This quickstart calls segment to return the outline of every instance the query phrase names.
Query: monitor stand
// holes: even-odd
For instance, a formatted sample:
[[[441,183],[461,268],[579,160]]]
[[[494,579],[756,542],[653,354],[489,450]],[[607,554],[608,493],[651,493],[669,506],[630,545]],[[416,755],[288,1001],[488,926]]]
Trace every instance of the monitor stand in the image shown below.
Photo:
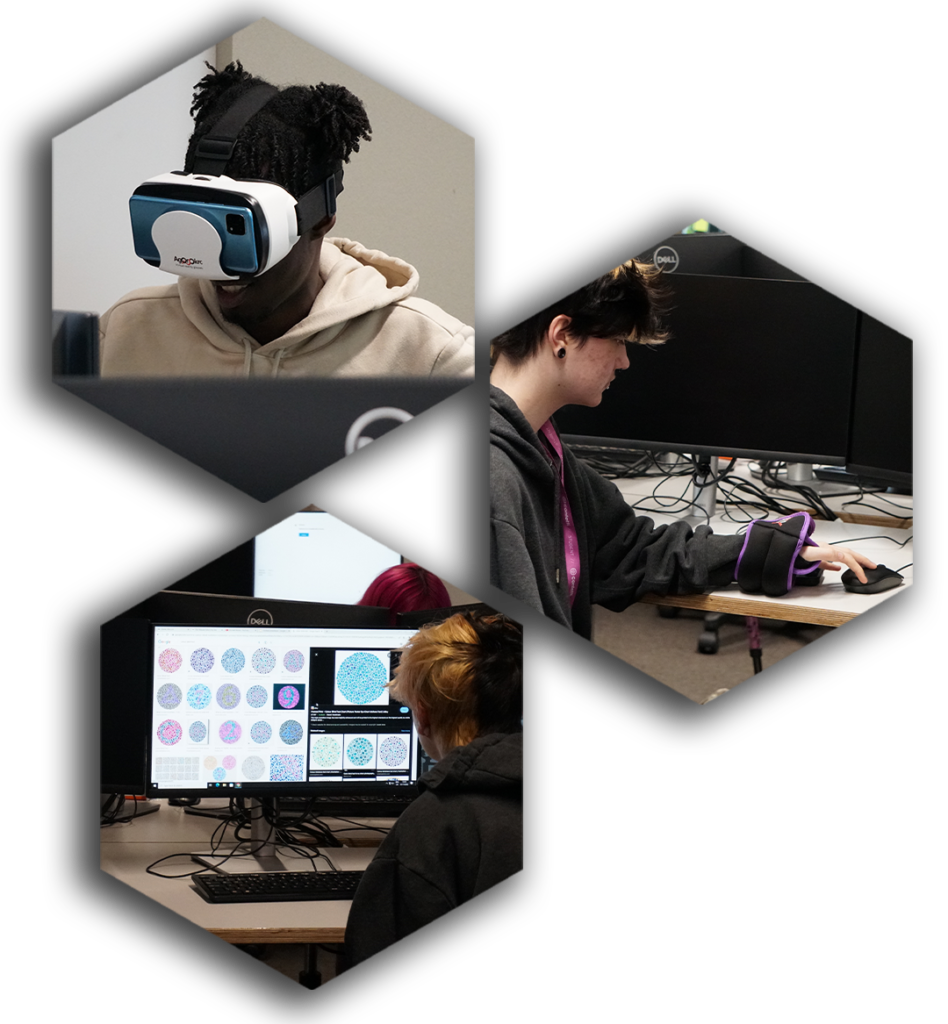
[[[693,507],[697,506],[693,512],[681,518],[693,528],[702,525],[708,525],[716,510],[717,496],[717,481],[719,469],[719,460],[717,456],[694,455],[697,466],[693,479],[692,499]]]
[[[275,829],[271,828],[266,819],[265,810],[271,819],[275,816],[275,807],[276,803],[274,798],[245,798],[244,809],[250,820],[251,834],[250,842],[253,857],[256,862],[256,870],[264,872],[279,872],[288,870],[277,854],[277,845],[274,840]],[[237,859],[224,855],[202,854],[192,854],[192,860],[204,866],[230,874],[233,867],[247,863],[246,858]]]
[[[695,510],[683,518],[693,529],[700,525],[706,525],[715,514],[717,499],[717,481],[719,474],[719,461],[718,456],[694,455],[697,466],[693,479],[692,502]],[[862,494],[863,490],[858,484],[850,485],[829,480],[818,479],[814,474],[814,466],[808,463],[788,463],[784,469],[776,471],[776,477],[790,485],[799,485],[809,487],[819,495],[828,497]],[[762,478],[761,470],[753,470],[751,475],[758,479]]]
[[[858,482],[848,483],[840,481],[821,479],[815,475],[814,466],[809,463],[787,463],[786,468],[775,471],[774,475],[781,481],[793,486],[805,486],[811,489],[821,496],[839,496],[858,495],[863,491]],[[752,475],[760,480],[762,474],[758,471],[753,471]]]
[[[121,797],[115,808],[111,808],[111,801],[115,799],[114,795],[108,794],[100,794],[100,809],[102,814],[107,816],[115,823],[123,823],[161,810],[161,805],[158,801],[145,799],[133,796],[129,797]]]

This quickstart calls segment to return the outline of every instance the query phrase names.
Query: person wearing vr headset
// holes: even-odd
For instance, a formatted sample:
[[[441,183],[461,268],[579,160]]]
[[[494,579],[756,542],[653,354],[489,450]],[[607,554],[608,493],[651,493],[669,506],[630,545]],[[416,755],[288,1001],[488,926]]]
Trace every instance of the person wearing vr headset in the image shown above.
[[[236,61],[220,71],[212,69],[197,85],[191,110],[195,123],[182,172],[159,175],[137,188],[129,203],[136,253],[147,262],[179,277],[173,285],[138,289],[118,301],[100,318],[102,376],[465,376],[473,374],[473,330],[428,301],[417,298],[418,272],[407,263],[344,238],[328,237],[335,223],[336,195],[342,191],[343,166],[372,132],[362,101],[340,85],[275,87],[251,75]]]
[[[743,536],[717,536],[705,525],[694,531],[684,521],[656,528],[650,519],[635,514],[616,487],[578,459],[561,442],[551,418],[564,405],[598,406],[615,375],[629,366],[627,343],[656,344],[667,339],[660,322],[667,293],[654,266],[630,260],[493,340],[490,398],[491,584],[587,638],[591,637],[593,603],[620,612],[647,593],[690,593],[721,587],[736,580],[743,591],[782,596],[793,586],[820,582],[822,569],[839,570],[845,564],[865,583],[863,567],[876,568],[871,560],[845,547],[821,545],[812,539],[813,519],[804,511],[772,521],[755,521]]]

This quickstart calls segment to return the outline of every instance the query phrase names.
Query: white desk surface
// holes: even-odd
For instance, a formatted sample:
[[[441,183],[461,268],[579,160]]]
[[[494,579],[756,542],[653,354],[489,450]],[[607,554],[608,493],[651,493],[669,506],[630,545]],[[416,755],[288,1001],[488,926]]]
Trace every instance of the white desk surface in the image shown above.
[[[832,522],[817,520],[813,536],[822,543],[847,545],[877,562],[900,571],[904,578],[903,585],[876,595],[860,595],[847,592],[840,581],[842,573],[824,572],[823,583],[815,587],[798,587],[782,598],[743,594],[735,584],[706,594],[645,598],[645,603],[662,604],[833,626],[841,625],[902,592],[913,583],[913,567],[901,568],[913,560],[913,542],[900,544],[912,536],[911,521],[903,525],[868,525],[837,520]],[[658,525],[675,521],[688,513],[688,508],[675,515],[651,511],[660,505],[655,493],[667,499],[681,495],[691,496],[690,482],[680,476],[666,480],[656,491],[657,478],[637,478],[614,481],[628,503],[637,505],[637,512],[654,520]],[[912,513],[912,497],[887,495],[869,496],[865,499],[869,504],[886,507],[889,502],[905,508],[909,517]],[[724,516],[721,505],[709,524],[716,533],[735,534],[743,525]],[[824,499],[837,513],[853,496]],[[786,492],[762,488],[769,494],[791,505],[798,505]],[[754,512],[747,517],[758,517],[764,513]]]
[[[209,837],[219,822],[212,819],[183,814],[183,808],[171,807],[163,802],[160,810],[128,823],[101,829],[100,862],[104,871],[188,920],[232,943],[294,943],[343,942],[351,901],[318,901],[271,903],[209,904],[198,894],[189,878],[162,878],[145,871],[157,859],[173,854],[183,854],[156,866],[156,870],[172,874],[201,870],[190,858],[191,852],[209,852]],[[373,858],[377,847],[344,847],[323,850],[340,870],[363,870]],[[281,851],[278,855],[288,870],[310,870],[309,861]],[[260,869],[253,857],[228,862],[227,871],[254,871]],[[392,821],[383,819],[369,823],[390,827]],[[202,801],[202,806],[214,806],[215,801]],[[319,861],[318,868],[329,870],[325,862]]]

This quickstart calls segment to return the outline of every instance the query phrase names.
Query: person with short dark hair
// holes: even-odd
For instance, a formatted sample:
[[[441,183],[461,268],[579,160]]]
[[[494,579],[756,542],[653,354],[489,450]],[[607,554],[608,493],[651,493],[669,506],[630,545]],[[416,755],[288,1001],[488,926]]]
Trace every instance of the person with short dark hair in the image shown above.
[[[438,763],[419,779],[420,795],[402,814],[369,865],[355,895],[346,928],[345,947],[351,962],[357,964],[490,888],[522,869],[522,630],[505,616],[463,613],[421,630],[405,648],[389,690],[410,709],[424,750]]]
[[[654,266],[631,259],[494,339],[492,343],[490,447],[491,533],[490,576],[492,585],[587,638],[591,636],[593,603],[620,612],[647,593],[689,593],[724,586],[733,581],[742,558],[746,578],[759,577],[767,543],[745,546],[746,537],[716,535],[705,525],[693,531],[684,521],[656,527],[650,518],[636,515],[615,486],[579,460],[561,442],[552,418],[564,405],[597,406],[617,373],[629,367],[627,344],[657,344],[668,339],[661,322],[669,298],[660,273]],[[821,568],[836,570],[845,565],[864,581],[863,566],[873,568],[875,563],[843,546],[822,546],[807,538],[794,545],[783,535],[774,546],[767,572],[789,582]],[[778,523],[750,527],[767,538],[795,524]]]
[[[181,276],[174,285],[138,289],[121,299],[100,318],[102,376],[278,376],[283,377],[472,375],[473,371],[473,331],[435,305],[417,297],[419,274],[410,264],[345,238],[328,238],[336,215],[325,217],[301,236],[287,255],[261,275],[221,282]],[[266,180],[280,185],[297,200],[372,139],[370,124],[362,102],[341,85],[282,87],[242,127],[224,172],[229,178]],[[234,62],[219,72],[213,69],[197,85],[191,110],[195,123],[185,159],[185,173],[193,170],[197,146],[241,96],[264,83]]]

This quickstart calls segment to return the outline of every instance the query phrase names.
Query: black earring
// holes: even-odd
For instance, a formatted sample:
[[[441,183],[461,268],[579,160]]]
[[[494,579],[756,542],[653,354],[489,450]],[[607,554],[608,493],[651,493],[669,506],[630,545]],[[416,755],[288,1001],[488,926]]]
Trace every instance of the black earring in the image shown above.
[[[566,352],[565,348],[561,347],[557,352],[557,356],[561,359],[565,358]]]

